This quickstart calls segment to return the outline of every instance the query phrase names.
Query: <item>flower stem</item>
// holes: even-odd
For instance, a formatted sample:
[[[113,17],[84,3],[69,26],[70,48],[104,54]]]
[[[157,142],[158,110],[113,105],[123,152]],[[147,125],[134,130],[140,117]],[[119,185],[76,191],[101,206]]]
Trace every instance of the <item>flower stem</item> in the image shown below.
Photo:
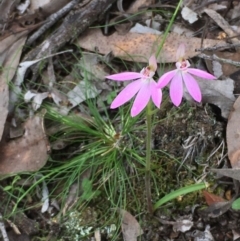
[[[160,53],[162,49],[166,39],[171,28],[175,19],[180,8],[182,4],[183,0],[180,0],[178,3],[178,4],[173,14],[169,24],[168,23],[167,29],[166,29],[161,42],[157,50],[156,55],[156,59]]]
[[[146,146],[146,166],[145,181],[146,195],[147,201],[148,211],[151,215],[153,212],[152,200],[151,189],[150,181],[151,167],[151,149],[152,131],[152,121],[151,106],[151,102],[149,102],[146,109],[146,123],[147,127]]]

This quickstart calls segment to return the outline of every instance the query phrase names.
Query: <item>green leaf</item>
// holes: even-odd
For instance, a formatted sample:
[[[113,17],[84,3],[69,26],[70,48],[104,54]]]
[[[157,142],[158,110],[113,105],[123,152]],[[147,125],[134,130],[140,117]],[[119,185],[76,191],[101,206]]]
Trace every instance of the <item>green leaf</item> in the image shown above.
[[[166,195],[161,199],[154,205],[154,210],[155,210],[165,203],[174,199],[178,197],[179,196],[196,191],[198,191],[207,187],[208,186],[204,183],[198,183],[200,184],[196,184],[189,186],[181,188]]]
[[[92,183],[89,179],[85,178],[87,179],[83,179],[82,184],[83,194],[82,192],[81,199],[84,200],[89,201],[98,195],[99,195],[100,192],[98,191],[93,191],[92,188]]]
[[[232,209],[239,210],[240,208],[240,198],[236,199],[232,204]]]
[[[116,97],[117,93],[116,91],[114,91],[110,92],[107,96],[107,104],[111,104],[114,98]]]
[[[14,187],[10,186],[7,186],[3,188],[4,191],[8,191],[12,189]]]

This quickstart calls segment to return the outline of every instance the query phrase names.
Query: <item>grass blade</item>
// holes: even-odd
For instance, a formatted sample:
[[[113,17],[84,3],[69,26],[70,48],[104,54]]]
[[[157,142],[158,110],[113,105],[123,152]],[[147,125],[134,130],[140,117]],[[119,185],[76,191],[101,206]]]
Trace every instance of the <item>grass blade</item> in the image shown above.
[[[154,210],[155,210],[165,203],[173,199],[174,199],[179,196],[196,191],[198,191],[207,187],[207,184],[205,183],[198,183],[193,185],[181,188],[166,195],[161,199],[154,205]]]

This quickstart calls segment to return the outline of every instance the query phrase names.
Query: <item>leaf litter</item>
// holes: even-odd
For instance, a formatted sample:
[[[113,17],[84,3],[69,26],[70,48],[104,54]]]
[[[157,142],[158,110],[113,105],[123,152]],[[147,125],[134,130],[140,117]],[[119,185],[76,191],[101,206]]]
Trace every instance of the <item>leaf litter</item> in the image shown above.
[[[126,60],[140,62],[147,62],[149,57],[152,53],[156,52],[157,44],[161,42],[162,37],[163,36],[149,33],[145,34],[137,33],[129,33],[123,36],[116,33],[109,36],[104,36],[100,29],[91,29],[85,34],[81,36],[78,40],[79,46],[83,48],[93,52],[97,49],[98,52],[102,54],[107,54],[112,52],[115,57],[120,57]],[[198,53],[194,51],[201,46],[201,39],[192,37],[190,39],[175,33],[169,33],[162,50],[157,60],[161,63],[171,63],[176,62],[176,52],[180,43],[186,43],[186,55],[190,58],[198,55]],[[223,44],[225,43],[221,40],[205,39],[203,42],[203,46],[206,47],[214,46],[219,44]]]
[[[240,168],[240,135],[239,130],[240,132],[239,125],[239,119],[240,111],[239,113],[240,105],[240,97],[238,97],[238,98],[234,104],[230,115],[229,116],[227,127],[227,133],[226,131],[227,138],[228,150],[228,154],[231,164],[232,168],[235,169]]]
[[[109,92],[113,91],[113,86],[105,82],[105,76],[109,74],[109,70],[104,63],[112,65],[114,69],[122,68],[118,65],[114,66],[114,61],[101,58],[101,54],[107,55],[111,53],[115,57],[132,62],[146,62],[151,54],[156,51],[156,45],[162,40],[161,31],[163,18],[147,23],[136,18],[131,24],[136,24],[129,33],[127,26],[120,34],[116,32],[105,37],[99,29],[86,30],[76,41],[82,48],[97,54],[83,52],[77,67],[80,69],[77,80],[73,70],[59,82],[56,64],[52,58],[58,53],[53,54],[48,62],[48,69],[42,76],[44,87],[39,87],[27,81],[28,67],[50,56],[31,61],[18,63],[22,54],[21,50],[31,27],[36,29],[37,25],[25,27],[14,26],[9,20],[4,37],[1,41],[1,61],[4,68],[8,68],[11,62],[13,71],[7,72],[9,80],[15,85],[10,92],[10,105],[8,109],[8,85],[4,79],[6,72],[2,71],[1,85],[2,101],[0,125],[1,131],[7,131],[5,123],[8,114],[22,113],[26,120],[22,122],[22,130],[8,141],[5,132],[1,143],[1,152],[0,173],[2,177],[23,172],[40,172],[35,176],[37,181],[43,177],[40,169],[47,165],[47,161],[49,157],[50,144],[45,131],[44,115],[33,114],[42,108],[43,104],[51,102],[60,113],[67,115],[73,111],[82,112],[86,109],[84,101],[95,98],[99,98],[99,108],[109,98]],[[238,159],[239,148],[237,135],[238,107],[233,93],[235,88],[235,80],[227,77],[236,71],[235,67],[229,68],[224,64],[206,61],[210,71],[220,78],[212,84],[199,80],[199,84],[203,94],[203,102],[213,104],[221,109],[221,117],[228,118],[227,127],[227,138],[228,154],[231,164],[231,168],[211,170],[225,176],[239,180]],[[188,48],[187,57],[192,58],[197,57],[199,53],[194,50],[201,47],[213,47],[224,44],[226,40],[220,40],[208,38],[203,39],[203,45],[201,36],[195,37],[187,37],[183,34],[171,32],[168,36],[158,61],[160,63],[172,63],[176,61],[175,54],[179,44],[185,42]],[[185,1],[181,14],[183,18],[191,24],[195,21],[199,23],[201,19],[200,13],[206,12],[231,38],[235,37],[233,28],[226,22],[222,22],[221,16],[215,12],[219,9],[225,9],[223,5],[206,3],[206,6],[199,6]],[[63,204],[63,213],[64,217],[79,200],[90,202],[97,199],[99,195],[93,195],[95,184],[88,179],[92,176],[88,174],[87,179],[72,183],[69,187],[69,192]],[[211,228],[214,224],[210,222],[211,227],[205,222],[206,227],[193,233],[194,223],[191,219],[182,219],[177,212],[178,218],[168,223],[172,226],[172,237],[191,237],[195,240],[214,240]],[[203,139],[197,143],[203,148],[192,147],[192,155],[197,155],[197,158],[186,158],[186,164],[192,168],[197,165],[205,165],[200,159],[208,160],[207,167],[220,167],[203,155],[209,155],[213,158],[217,158],[218,152],[203,154],[210,142],[214,143],[218,138],[216,125],[212,125],[212,131],[207,132],[208,137],[203,135]],[[123,209],[117,208],[122,217],[122,233],[125,241],[135,241],[139,235],[145,238],[146,225],[138,222],[131,214]],[[170,136],[175,136],[182,142],[187,139],[186,133],[191,136],[190,125],[193,130],[199,128],[190,123],[179,136],[172,129],[168,132],[169,125],[165,123],[165,129],[161,130],[162,142],[157,148],[164,148],[164,143],[168,143],[168,151],[178,157],[181,146],[171,146]],[[202,213],[204,218],[215,218],[220,217],[229,211],[235,196],[231,200],[225,202],[220,198]],[[46,213],[50,209],[51,195],[50,186],[43,180],[41,197],[43,204],[41,208],[42,213]],[[175,117],[168,122],[181,123],[188,122],[192,117],[192,112],[188,116],[180,111],[181,117],[170,110],[165,111]],[[149,9],[153,6],[151,1],[136,1],[130,8],[133,14],[138,10],[139,5]],[[17,103],[22,100],[23,88],[25,102],[31,102],[31,109],[35,112],[28,112],[16,107]],[[194,120],[198,124],[199,119],[203,119],[207,124],[200,126],[205,130],[211,127],[209,118],[216,121],[214,115],[205,115],[201,112],[202,116]],[[227,51],[218,52],[224,58],[231,58],[238,61],[238,49],[230,56]],[[71,142],[63,143],[58,150],[69,151]],[[159,232],[159,222],[154,235],[161,239],[164,231]],[[21,11],[24,15],[30,1],[26,1]],[[178,182],[184,182],[181,178],[183,167],[180,167]],[[21,32],[14,35],[7,29],[15,29]],[[101,240],[101,234],[95,230],[96,239]],[[226,158],[221,155],[220,160],[227,166]],[[18,55],[13,55],[10,49],[19,50]],[[180,25],[178,31],[182,33],[187,31]],[[119,11],[124,14],[125,4],[122,5]],[[216,196],[208,194],[208,199],[217,199]],[[87,143],[83,143],[77,150],[73,148],[76,153]],[[87,226],[88,231],[94,230],[95,227]],[[93,210],[86,216],[95,216]],[[19,121],[15,116],[11,123]],[[238,39],[234,38],[233,43],[239,43]],[[237,234],[233,229],[232,234],[237,238]],[[176,129],[181,130],[180,125],[175,125]],[[185,13],[192,13],[193,19]],[[185,98],[190,101],[189,97],[185,92]],[[198,109],[196,116],[202,107],[194,107]],[[13,78],[18,65],[17,75]],[[80,229],[83,234],[90,234]],[[95,119],[89,116],[94,124]],[[234,8],[236,16],[239,12]],[[81,213],[77,218],[82,219]],[[162,127],[156,126],[156,130]],[[207,106],[205,112],[209,111]],[[212,150],[219,150],[214,147]],[[35,1],[31,1],[31,6]],[[175,182],[175,187],[179,184]],[[168,232],[164,237],[168,237]]]
[[[140,226],[135,217],[133,217],[130,213],[125,210],[121,209],[117,209],[117,210],[120,214],[122,217],[122,223],[121,225],[123,237],[124,241],[137,241],[137,237],[141,235],[143,232]]]
[[[0,173],[1,176],[18,173],[26,171],[37,171],[45,165],[49,156],[48,152],[49,150],[49,143],[45,131],[43,122],[44,120],[44,115],[38,115],[28,119],[23,125],[24,132],[23,136],[13,140],[7,141],[3,139],[0,144],[1,150]]]

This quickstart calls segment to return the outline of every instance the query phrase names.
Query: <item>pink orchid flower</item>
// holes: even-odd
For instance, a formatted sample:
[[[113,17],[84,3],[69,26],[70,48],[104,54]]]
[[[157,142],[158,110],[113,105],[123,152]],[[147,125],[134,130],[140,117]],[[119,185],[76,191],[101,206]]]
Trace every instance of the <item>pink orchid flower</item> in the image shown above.
[[[157,88],[157,84],[152,78],[157,68],[157,62],[154,55],[149,58],[149,65],[145,68],[142,69],[140,73],[134,72],[125,72],[117,74],[106,76],[107,79],[118,81],[127,81],[131,80],[136,79],[136,80],[127,85],[116,97],[111,104],[110,108],[113,109],[117,108],[127,102],[136,95],[136,97],[133,103],[131,110],[131,116],[133,117],[139,114],[146,106],[151,98],[156,107],[160,108],[162,97],[162,92],[160,88]]]
[[[189,61],[184,58],[185,52],[185,48],[184,44],[181,44],[178,49],[177,52],[177,56],[178,62],[176,62],[176,67],[177,69],[170,71],[161,76],[157,84],[159,88],[163,88],[164,87],[171,81],[170,88],[170,97],[172,101],[175,106],[179,106],[182,100],[183,94],[183,90],[184,86],[185,86],[187,90],[194,100],[198,102],[201,102],[202,98],[202,96],[200,88],[197,82],[193,76],[197,76],[202,78],[211,80],[216,79],[215,76],[212,75],[202,70],[197,69],[193,68],[188,68],[191,66],[190,65]]]

